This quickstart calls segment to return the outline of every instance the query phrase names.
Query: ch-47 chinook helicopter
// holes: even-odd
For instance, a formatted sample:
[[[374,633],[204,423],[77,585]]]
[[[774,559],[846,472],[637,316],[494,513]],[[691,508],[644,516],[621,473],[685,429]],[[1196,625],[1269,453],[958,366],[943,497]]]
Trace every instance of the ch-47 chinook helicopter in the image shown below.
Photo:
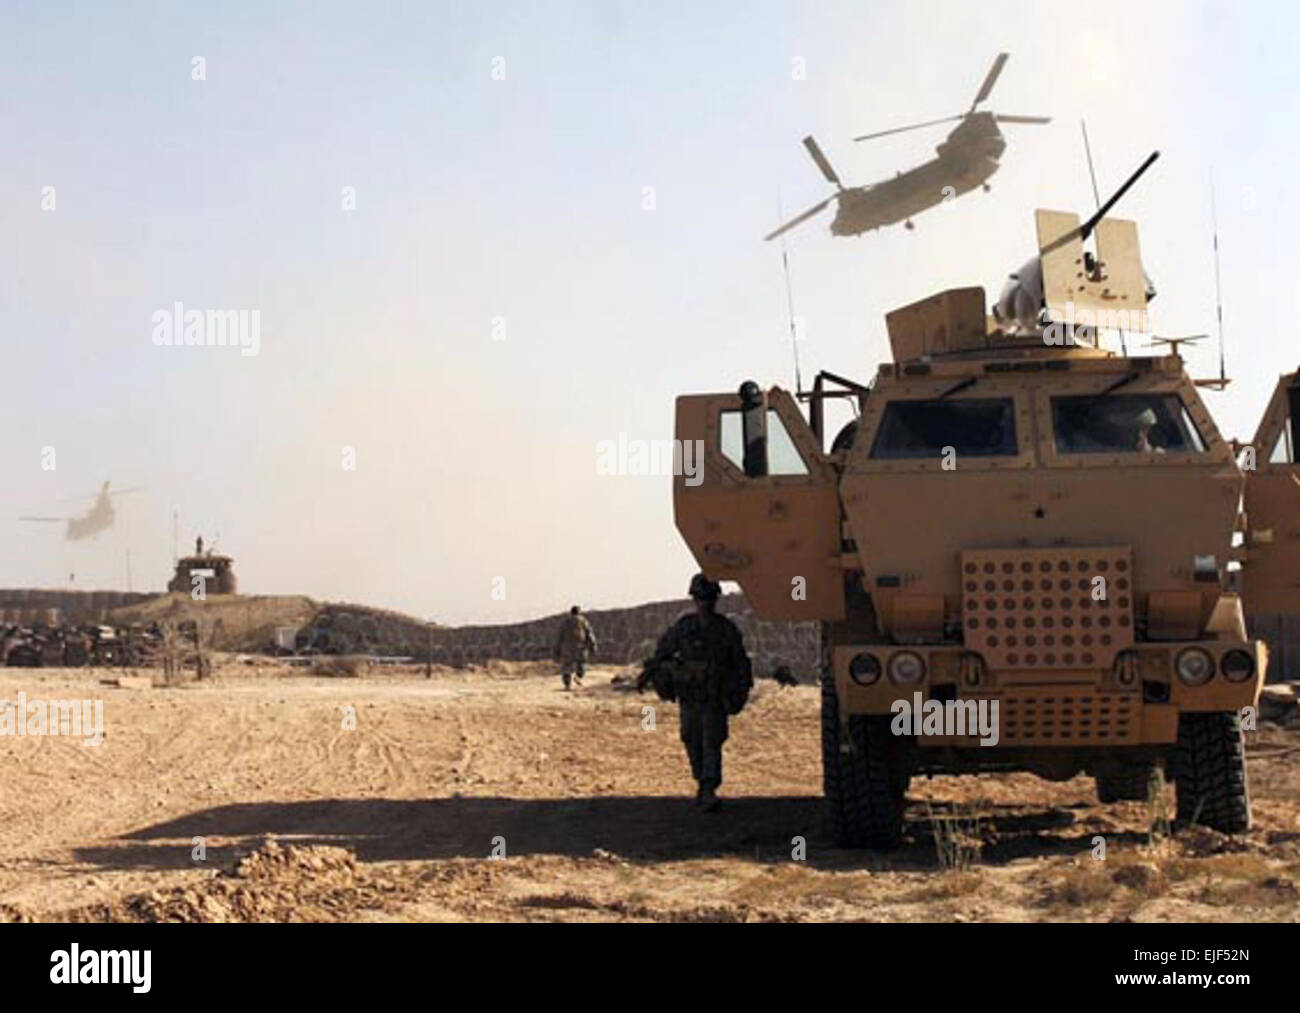
[[[1041,124],[1050,122],[1050,117],[1011,115],[975,110],[978,105],[987,99],[1009,56],[999,53],[968,111],[931,121],[873,133],[854,138],[861,141],[953,121],[961,121],[936,148],[937,158],[876,184],[846,188],[811,135],[803,139],[804,146],[828,182],[835,186],[837,192],[764,237],[769,241],[819,213],[833,201],[839,202],[830,230],[834,236],[852,236],[900,222],[912,230],[911,216],[980,186],[988,189],[987,181],[996,171],[1007,142],[998,127],[999,123]]]
[[[111,526],[115,517],[112,497],[139,491],[135,489],[126,489],[110,492],[110,482],[104,481],[92,506],[82,515],[69,517],[29,516],[19,517],[21,521],[56,523],[65,523],[65,540],[76,541],[95,535]]]
[[[892,357],[865,383],[822,371],[807,394],[807,419],[789,391],[746,381],[737,392],[679,396],[674,436],[703,444],[702,475],[673,479],[675,525],[708,577],[738,582],[757,618],[820,623],[823,786],[833,833],[844,846],[893,847],[905,837],[905,796],[913,775],[1027,771],[1053,781],[1091,775],[1101,801],[1142,800],[1168,776],[1175,782],[1178,819],[1235,834],[1251,825],[1241,722],[1258,700],[1267,663],[1265,644],[1249,636],[1227,563],[1242,558],[1233,540],[1252,481],[1220,434],[1177,352],[1128,356],[1102,347],[1101,328],[1075,326],[1080,314],[1125,313],[1125,326],[1147,334],[1147,291],[1135,223],[1105,217],[1119,193],[1085,223],[1069,212],[1037,211],[1036,282],[1014,277],[997,320],[988,316],[984,288],[953,288],[886,314]],[[1244,590],[1270,594],[1300,552],[1279,536],[1295,526],[1295,488],[1287,510],[1268,511],[1272,486],[1257,496],[1261,537],[1279,549],[1271,570],[1243,563]],[[1258,439],[1273,459],[1291,460],[1285,390],[1277,396]],[[858,415],[825,448],[824,407],[828,397],[847,397]],[[1277,466],[1277,499],[1296,474],[1290,463]],[[1300,606],[1292,569],[1285,607]]]

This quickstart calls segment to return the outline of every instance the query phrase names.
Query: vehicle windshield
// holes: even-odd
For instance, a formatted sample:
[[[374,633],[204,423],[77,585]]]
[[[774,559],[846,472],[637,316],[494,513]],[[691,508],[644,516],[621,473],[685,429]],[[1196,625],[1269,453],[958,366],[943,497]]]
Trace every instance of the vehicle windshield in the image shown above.
[[[1014,402],[1009,399],[974,399],[895,401],[887,403],[871,452],[872,459],[913,459],[940,457],[948,447],[959,457],[1015,456],[1018,450],[1015,425]]]
[[[1059,397],[1051,399],[1056,448],[1059,453],[1127,453],[1204,452],[1207,446],[1178,395],[1167,394],[1124,394]]]

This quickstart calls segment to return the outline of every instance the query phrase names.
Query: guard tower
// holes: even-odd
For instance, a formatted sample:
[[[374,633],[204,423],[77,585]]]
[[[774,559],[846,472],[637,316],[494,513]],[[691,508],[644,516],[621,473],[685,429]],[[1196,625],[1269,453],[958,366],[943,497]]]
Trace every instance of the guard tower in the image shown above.
[[[178,559],[174,576],[167,586],[168,592],[191,592],[195,586],[194,576],[203,577],[206,592],[218,594],[234,594],[238,588],[233,567],[233,557],[214,554],[210,548],[205,551],[203,540],[200,535],[196,539],[195,554]]]

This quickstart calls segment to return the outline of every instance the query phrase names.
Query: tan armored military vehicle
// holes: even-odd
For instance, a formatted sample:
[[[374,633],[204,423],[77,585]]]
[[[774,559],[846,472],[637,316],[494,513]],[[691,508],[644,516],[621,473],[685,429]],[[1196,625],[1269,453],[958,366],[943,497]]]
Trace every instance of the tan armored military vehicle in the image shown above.
[[[1240,598],[1227,587],[1246,474],[1212,420],[1177,354],[1125,355],[1107,346],[1146,328],[1147,288],[1133,222],[1040,211],[1037,216],[1039,254],[1013,277],[990,319],[982,288],[951,290],[894,311],[885,319],[894,357],[867,383],[821,373],[807,396],[808,418],[788,391],[746,383],[739,392],[682,396],[676,406],[676,438],[703,442],[703,479],[677,477],[674,487],[676,525],[702,568],[715,579],[737,581],[761,619],[821,622],[824,788],[834,832],[843,845],[890,846],[903,835],[903,796],[914,774],[1021,770],[1057,781],[1091,774],[1102,801],[1145,798],[1164,772],[1175,780],[1178,817],[1233,833],[1249,827],[1250,814],[1241,728],[1242,708],[1256,705],[1267,661],[1264,646],[1247,638]],[[825,404],[835,396],[850,398],[858,416],[824,449]]]

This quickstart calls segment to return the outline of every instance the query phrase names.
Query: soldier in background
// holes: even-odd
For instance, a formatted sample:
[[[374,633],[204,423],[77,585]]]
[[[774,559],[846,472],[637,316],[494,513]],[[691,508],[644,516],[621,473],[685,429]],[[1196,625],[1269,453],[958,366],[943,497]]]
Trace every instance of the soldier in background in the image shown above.
[[[558,634],[554,654],[555,660],[560,664],[564,688],[571,689],[571,679],[576,679],[577,685],[581,687],[587,658],[594,655],[597,649],[597,643],[591,626],[586,617],[581,614],[579,606],[574,605],[561,624]]]
[[[722,778],[722,746],[728,736],[728,716],[741,712],[753,685],[751,662],[745,651],[741,632],[733,622],[715,611],[721,592],[720,585],[699,573],[690,582],[689,593],[695,602],[695,611],[680,617],[661,639],[636,684],[639,692],[650,682],[662,699],[679,702],[682,737],[698,787],[695,804],[713,812],[721,805],[716,793]]]

